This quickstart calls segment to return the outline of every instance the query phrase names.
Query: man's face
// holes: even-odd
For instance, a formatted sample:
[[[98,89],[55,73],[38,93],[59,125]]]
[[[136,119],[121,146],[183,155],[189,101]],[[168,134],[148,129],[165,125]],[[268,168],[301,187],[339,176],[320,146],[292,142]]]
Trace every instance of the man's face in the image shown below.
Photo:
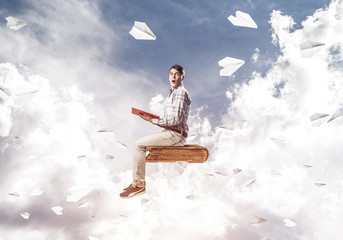
[[[169,80],[172,88],[174,88],[178,87],[181,83],[184,77],[179,71],[173,68],[172,68],[169,73]]]

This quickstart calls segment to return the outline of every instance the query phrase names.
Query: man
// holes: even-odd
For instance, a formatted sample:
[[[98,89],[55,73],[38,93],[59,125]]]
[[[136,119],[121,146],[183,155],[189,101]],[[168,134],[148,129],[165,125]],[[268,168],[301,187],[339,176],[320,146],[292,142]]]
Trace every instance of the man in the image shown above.
[[[184,87],[182,83],[184,79],[185,75],[183,67],[179,65],[175,65],[170,68],[169,75],[169,80],[171,87],[169,96],[166,99],[164,105],[164,112],[163,117],[157,118],[152,118],[151,116],[144,114],[140,114],[141,118],[165,129],[161,132],[157,133],[138,139],[134,144],[133,153],[133,181],[131,185],[123,190],[119,197],[128,198],[143,194],[145,193],[145,186],[146,150],[146,146],[184,146],[187,138],[189,129],[187,123],[187,121],[190,109],[191,99],[187,91]]]

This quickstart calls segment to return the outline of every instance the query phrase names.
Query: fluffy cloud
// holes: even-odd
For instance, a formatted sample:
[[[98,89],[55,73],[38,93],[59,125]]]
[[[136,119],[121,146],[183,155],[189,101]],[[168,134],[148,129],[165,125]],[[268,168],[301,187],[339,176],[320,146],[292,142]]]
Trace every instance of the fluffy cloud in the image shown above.
[[[136,122],[137,118],[130,116],[130,108],[145,102],[152,111],[159,109],[163,96],[157,95],[152,99],[139,93],[152,84],[145,72],[134,75],[101,63],[100,59],[110,47],[110,39],[116,39],[115,35],[101,19],[96,5],[80,1],[73,2],[78,7],[72,8],[69,2],[61,1],[58,8],[46,3],[21,18],[27,20],[26,32],[6,32],[0,39],[8,44],[1,45],[1,55],[12,63],[33,61],[30,69],[9,63],[0,64],[0,88],[9,97],[0,101],[1,175],[0,237],[6,239],[17,239],[24,236],[28,239],[86,239],[90,236],[100,239],[255,239],[311,239],[336,238],[341,235],[339,226],[343,213],[340,206],[343,199],[341,174],[342,138],[338,133],[343,130],[342,117],[314,129],[309,118],[314,112],[333,113],[342,101],[342,36],[342,1],[333,1],[328,8],[319,10],[302,23],[303,28],[294,31],[292,18],[277,11],[272,12],[270,21],[274,43],[280,46],[281,54],[265,76],[255,72],[249,81],[233,86],[226,94],[231,105],[222,119],[222,126],[217,127],[201,114],[207,107],[193,108],[190,120],[191,132],[197,134],[196,142],[208,147],[212,153],[207,164],[147,164],[147,195],[129,200],[121,200],[117,194],[131,182],[131,147],[120,148],[116,142],[133,142],[134,136],[157,129],[147,124],[142,131]],[[299,44],[308,39],[325,43],[325,48],[310,60],[301,57]],[[93,190],[76,203],[66,202],[72,186],[88,186]],[[34,18],[37,10],[51,16],[50,27],[40,25],[46,18]],[[131,96],[121,90],[142,82]],[[50,209],[55,206],[63,206],[63,215],[57,215]],[[286,218],[298,224],[291,228],[283,224]],[[40,188],[43,195],[31,197],[32,190]],[[88,41],[102,43],[88,50]],[[64,29],[61,20],[70,22],[70,28]],[[27,211],[31,217],[26,220],[19,215]],[[94,33],[92,37],[85,34],[90,28]],[[30,93],[22,98],[18,98],[23,92]],[[18,192],[19,197],[7,194]],[[81,49],[71,52],[77,45]]]

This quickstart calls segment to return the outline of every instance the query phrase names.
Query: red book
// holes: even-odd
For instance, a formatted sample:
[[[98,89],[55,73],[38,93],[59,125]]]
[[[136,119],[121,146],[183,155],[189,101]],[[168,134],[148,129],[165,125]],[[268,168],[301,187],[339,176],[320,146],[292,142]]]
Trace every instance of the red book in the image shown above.
[[[146,114],[154,118],[160,118],[159,116],[145,111],[138,109],[132,107],[132,114],[136,114],[137,115],[142,114]]]

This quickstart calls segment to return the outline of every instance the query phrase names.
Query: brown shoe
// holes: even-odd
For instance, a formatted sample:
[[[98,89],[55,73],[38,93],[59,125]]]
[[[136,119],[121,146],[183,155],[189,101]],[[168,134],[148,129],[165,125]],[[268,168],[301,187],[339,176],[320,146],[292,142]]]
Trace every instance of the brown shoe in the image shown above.
[[[121,194],[120,192],[120,197],[123,198],[130,198],[136,196],[141,195],[145,193],[145,187],[137,187],[131,184],[129,187],[125,188],[123,192]]]

